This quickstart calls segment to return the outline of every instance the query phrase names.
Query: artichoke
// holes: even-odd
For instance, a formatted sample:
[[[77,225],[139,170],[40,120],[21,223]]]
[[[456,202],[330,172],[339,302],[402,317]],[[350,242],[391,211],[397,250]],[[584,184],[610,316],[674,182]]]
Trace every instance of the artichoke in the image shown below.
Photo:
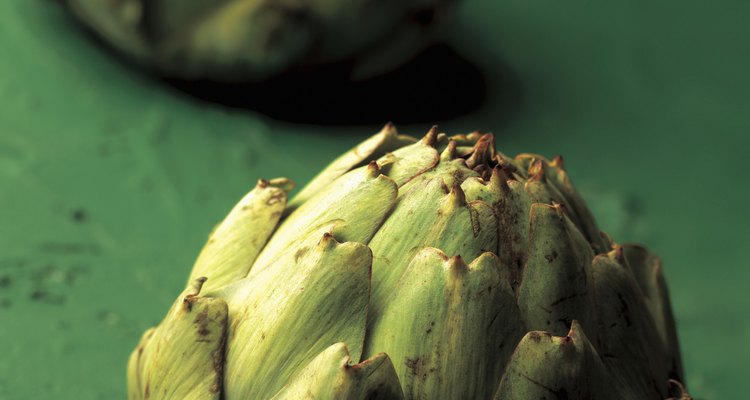
[[[550,161],[538,155],[523,154],[510,158],[496,151],[492,134],[445,135],[434,128],[420,140],[401,135],[389,124],[382,131],[334,161],[290,201],[286,200],[292,185],[288,179],[261,180],[213,231],[195,263],[186,287],[159,326],[146,331],[128,363],[129,399],[601,399],[628,400],[688,398],[681,387],[682,371],[675,326],[659,259],[641,246],[616,244],[600,230],[569,180],[559,156]]]
[[[330,0],[322,1],[270,0],[64,0],[76,16],[107,42],[135,61],[155,69],[164,75],[188,79],[205,78],[220,81],[247,81],[260,80],[292,70],[317,68],[336,63],[353,64],[354,74],[363,77],[382,72],[404,61],[431,41],[439,27],[444,25],[454,0],[373,1],[369,0]]]

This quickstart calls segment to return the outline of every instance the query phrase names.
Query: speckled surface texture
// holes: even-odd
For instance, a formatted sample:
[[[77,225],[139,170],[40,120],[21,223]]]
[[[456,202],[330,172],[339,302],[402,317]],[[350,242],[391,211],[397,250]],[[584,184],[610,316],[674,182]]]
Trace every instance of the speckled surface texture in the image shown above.
[[[231,110],[190,98],[124,66],[74,26],[56,1],[7,0],[0,2],[0,342],[0,399],[117,399],[125,396],[125,361],[143,330],[157,323],[178,292],[209,230],[259,178],[286,176],[303,183],[339,153],[378,130],[378,125],[327,126],[284,123],[246,110]],[[749,271],[745,264],[750,193],[745,158],[750,145],[750,54],[747,50],[749,3],[729,0],[709,5],[699,1],[675,2],[504,1],[489,7],[481,0],[467,0],[462,7],[458,22],[448,31],[448,42],[487,75],[487,100],[479,110],[456,118],[398,125],[401,132],[420,135],[435,121],[446,132],[460,133],[478,129],[496,132],[499,149],[505,153],[532,152],[564,155],[567,169],[595,213],[601,227],[619,241],[645,243],[663,258],[678,324],[689,388],[698,399],[742,399],[746,360],[750,358]],[[503,95],[509,70],[522,94],[510,102]],[[461,101],[446,95],[445,102]]]

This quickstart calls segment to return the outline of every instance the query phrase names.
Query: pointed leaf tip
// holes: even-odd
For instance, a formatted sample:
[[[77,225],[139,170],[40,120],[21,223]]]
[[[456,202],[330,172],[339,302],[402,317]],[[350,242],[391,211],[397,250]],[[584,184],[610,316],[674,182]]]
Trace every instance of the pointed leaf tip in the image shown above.
[[[583,329],[578,320],[577,319],[573,319],[571,323],[571,326],[568,333],[567,332],[567,337],[572,338],[574,339],[579,337],[580,336]]]
[[[482,131],[476,130],[478,131],[474,131],[466,135],[466,137],[469,141],[473,142],[477,142],[483,135]]]
[[[558,218],[562,220],[565,217],[566,209],[564,204],[560,203],[553,202],[549,207],[551,207],[554,211]]]
[[[501,166],[497,165],[493,169],[490,177],[489,184],[492,188],[496,188],[502,193],[507,193],[510,189],[508,185],[509,176],[505,170]]]
[[[560,155],[556,155],[550,163],[550,165],[559,169],[565,171],[564,162],[563,157]]]
[[[529,166],[528,171],[531,181],[542,181],[544,177],[544,165],[543,160],[537,159]]]
[[[189,286],[183,299],[183,306],[185,310],[191,310],[193,303],[201,292],[203,286],[208,279],[207,277],[203,276],[193,280]]]
[[[669,379],[668,381],[669,389],[668,387],[669,392],[672,397],[665,400],[693,400],[693,397],[690,396],[682,383],[674,379]]]
[[[318,244],[318,247],[322,249],[330,249],[336,247],[339,243],[335,238],[332,233],[333,232],[326,232],[322,235],[321,239]]]
[[[430,128],[430,129],[420,141],[425,145],[432,147],[436,146],[438,142],[438,127],[439,126],[435,125]]]
[[[459,182],[454,182],[452,187],[449,193],[449,197],[453,205],[458,207],[462,206],[466,206],[467,202],[465,193],[461,187]]]
[[[381,174],[381,170],[376,160],[373,160],[368,163],[367,168],[367,172],[369,176],[374,178],[375,177],[379,176]]]
[[[203,285],[208,279],[207,277],[203,276],[202,276],[195,279],[191,286],[195,291],[196,296],[200,291]]]
[[[466,263],[465,263],[460,255],[456,255],[449,258],[446,265],[449,270],[458,271],[464,271],[468,269],[468,267]]]
[[[494,157],[495,146],[494,141],[494,134],[488,133],[479,137],[472,150],[471,156],[466,161],[467,166],[472,169],[479,165],[488,164]]]
[[[621,265],[625,263],[626,261],[624,254],[624,250],[622,246],[617,244],[613,244],[612,247],[613,258]]]
[[[441,157],[441,161],[449,161],[455,159],[456,155],[456,151],[457,145],[456,141],[452,139],[450,139],[446,148],[441,154],[440,159]]]
[[[384,126],[381,131],[381,133],[387,137],[396,136],[397,134],[397,130],[395,125],[393,122],[389,121]]]

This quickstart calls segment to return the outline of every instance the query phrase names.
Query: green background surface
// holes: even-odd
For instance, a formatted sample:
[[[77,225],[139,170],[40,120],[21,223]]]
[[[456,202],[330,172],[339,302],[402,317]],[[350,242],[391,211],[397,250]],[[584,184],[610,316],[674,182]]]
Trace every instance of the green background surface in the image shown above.
[[[125,361],[143,330],[157,323],[180,289],[209,230],[259,178],[287,176],[302,184],[331,159],[380,127],[375,125],[326,127],[281,122],[249,111],[234,111],[186,97],[121,65],[74,26],[57,3],[39,0],[4,0],[0,2],[0,343],[0,399],[115,399],[125,397]],[[448,42],[485,72],[488,80],[488,100],[480,110],[458,118],[398,126],[401,132],[420,136],[433,122],[451,134],[479,129],[496,132],[499,149],[505,153],[531,152],[565,156],[567,169],[597,217],[600,226],[620,242],[643,242],[663,258],[677,318],[689,388],[700,399],[744,399],[750,355],[750,271],[746,264],[749,192],[745,157],[750,145],[750,52],[748,48],[750,3],[742,1],[560,1],[466,0],[461,7],[458,20],[447,32]],[[523,89],[523,100],[508,121],[501,83],[506,69],[514,72]]]

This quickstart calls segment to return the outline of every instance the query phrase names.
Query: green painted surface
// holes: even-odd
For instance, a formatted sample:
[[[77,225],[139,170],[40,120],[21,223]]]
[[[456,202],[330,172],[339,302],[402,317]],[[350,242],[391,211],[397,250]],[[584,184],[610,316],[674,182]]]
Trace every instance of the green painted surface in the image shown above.
[[[187,98],[120,65],[73,26],[56,3],[39,0],[7,0],[0,2],[0,341],[0,399],[112,399],[125,397],[125,361],[144,329],[157,323],[180,290],[208,231],[259,178],[284,176],[303,183],[332,158],[379,128],[375,126],[326,127],[285,124],[250,112],[231,111]],[[465,1],[458,23],[448,31],[449,41],[488,75],[488,102],[478,112],[448,121],[434,120],[446,131],[494,130],[500,150],[510,154],[527,151],[565,155],[567,169],[597,215],[601,227],[622,242],[644,242],[664,259],[679,328],[688,383],[694,395],[702,399],[741,399],[746,360],[750,357],[749,273],[744,261],[750,192],[744,158],[750,146],[750,54],[747,50],[749,3],[729,0],[709,5],[700,1],[674,2],[505,1],[489,7],[481,0]],[[523,89],[523,103],[506,122],[500,64],[514,70]],[[431,123],[398,126],[402,132],[420,135]]]

